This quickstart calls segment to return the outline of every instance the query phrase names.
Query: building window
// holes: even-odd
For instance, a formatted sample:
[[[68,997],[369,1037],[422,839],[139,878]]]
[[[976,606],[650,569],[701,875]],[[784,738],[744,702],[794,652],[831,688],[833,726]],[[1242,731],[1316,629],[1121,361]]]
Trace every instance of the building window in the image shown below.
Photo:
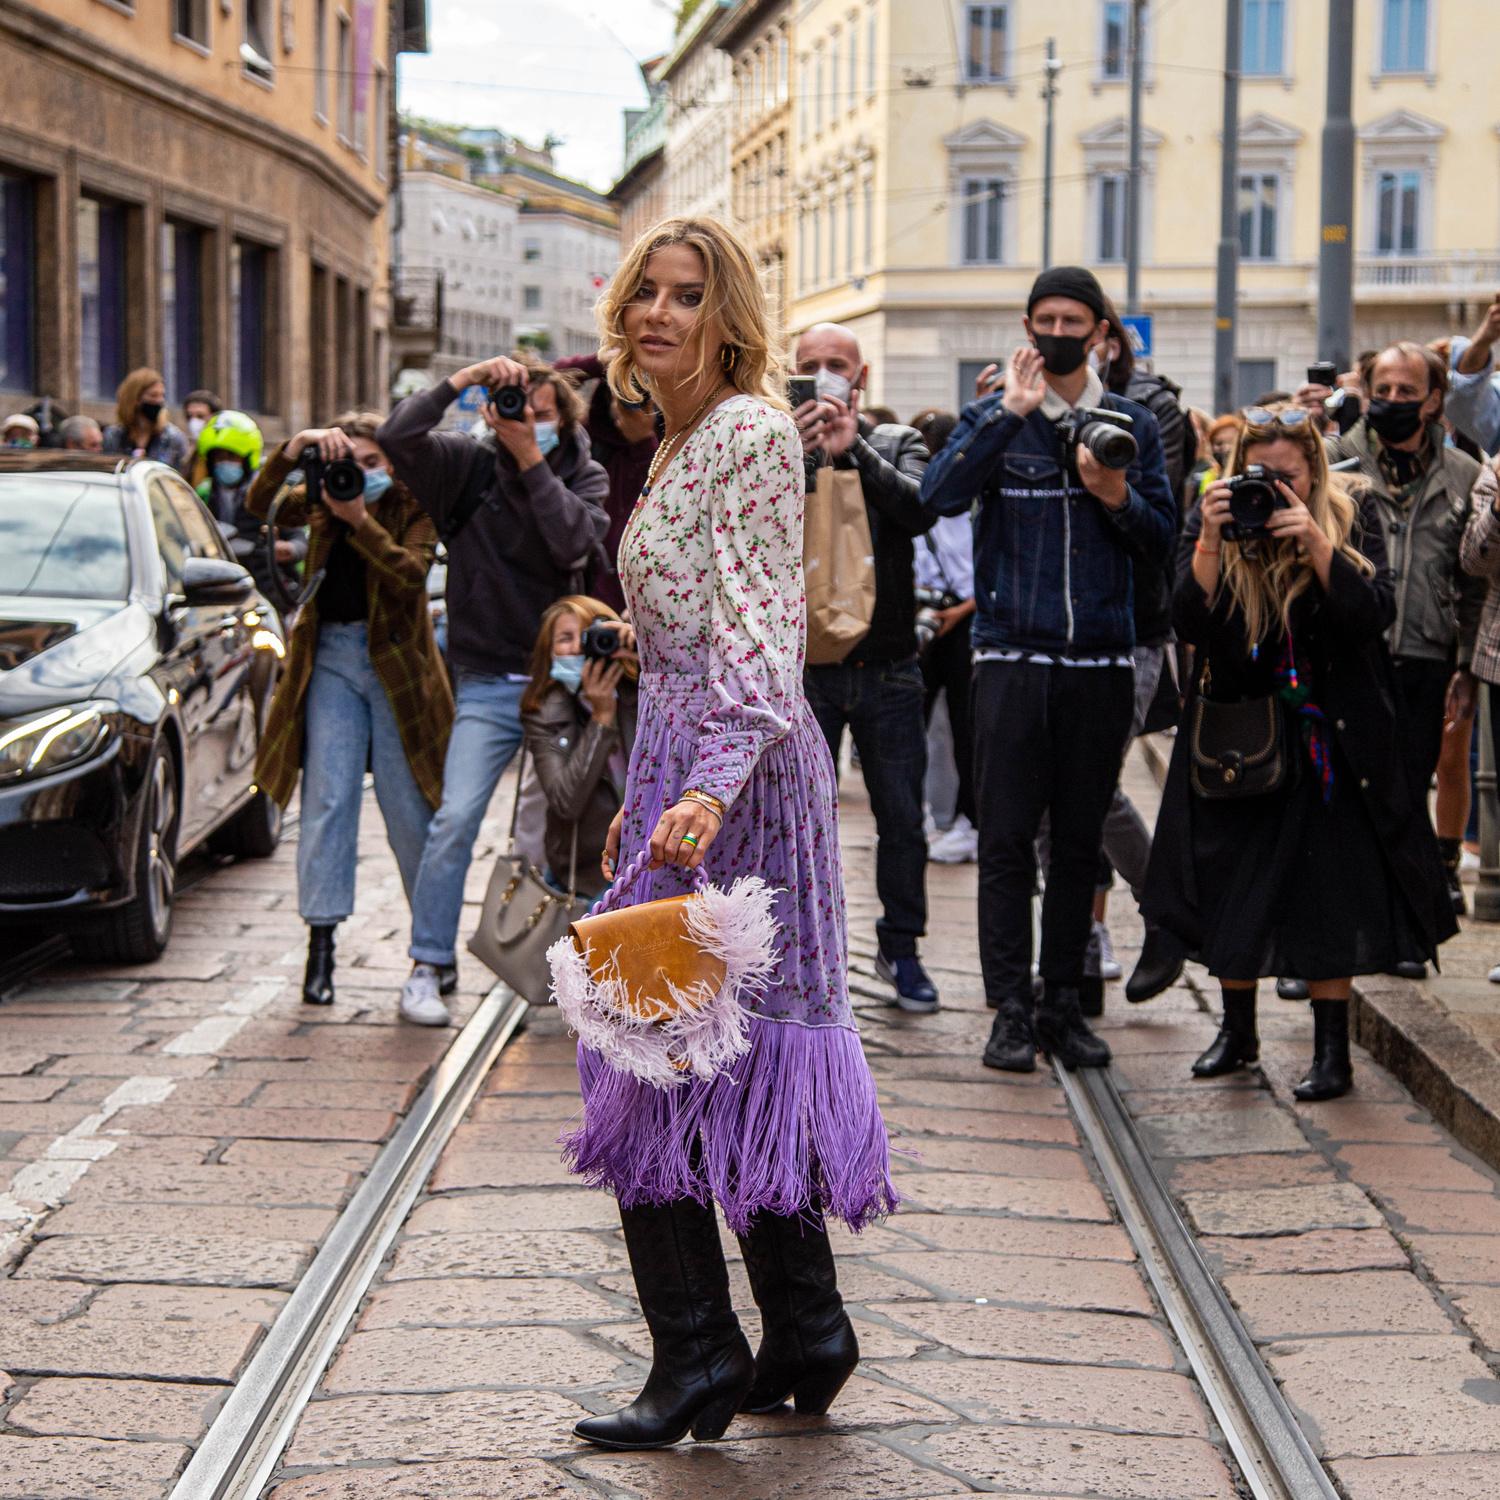
[[[327,0],[316,0],[314,12],[314,107],[316,117],[321,121],[327,121],[329,105],[327,68],[328,64],[327,36],[328,28]]]
[[[867,96],[873,98],[876,92],[877,66],[878,10],[872,2],[869,10],[867,20],[866,66],[867,73],[866,88]]]
[[[841,43],[839,31],[835,29],[830,39],[828,79],[829,105],[829,113],[830,121],[837,121],[840,111],[841,59]]]
[[[782,30],[777,41],[777,82],[776,99],[778,103],[784,103],[789,99],[790,75],[789,40],[786,32]]]
[[[1241,257],[1247,260],[1269,261],[1277,259],[1280,187],[1280,177],[1273,173],[1249,173],[1239,177],[1239,237]]]
[[[35,250],[36,196],[34,184],[28,179],[0,172],[0,390],[30,391],[35,388],[35,339],[36,277]]]
[[[838,271],[839,217],[839,201],[836,195],[830,192],[828,204],[829,221],[827,247],[827,265],[825,278],[829,283],[837,279]]]
[[[180,400],[185,393],[204,384],[202,359],[204,231],[195,226],[166,221],[161,230],[161,256],[162,370],[170,399]]]
[[[230,247],[230,369],[232,385],[231,400],[238,409],[261,413],[269,409],[268,357],[270,326],[275,311],[272,296],[272,251],[262,245],[236,239]]]
[[[844,274],[846,281],[853,276],[855,235],[855,194],[852,184],[845,191],[845,219]]]
[[[542,258],[542,249],[540,240],[536,238],[526,238],[523,242],[523,258],[525,262],[540,262]]]
[[[822,232],[822,204],[815,204],[812,213],[812,234],[811,283],[816,286],[821,283],[823,271],[822,252],[823,237]]]
[[[874,186],[872,177],[866,177],[864,185],[864,263],[867,271],[873,269],[874,259],[873,252],[874,230]]]
[[[808,136],[810,129],[811,64],[808,58],[804,55],[799,61],[799,76],[798,127],[799,133],[804,139]]]
[[[372,143],[371,150],[377,176],[381,181],[387,177],[388,133],[388,76],[384,68],[377,66],[373,71],[373,96],[372,100],[373,118],[371,129]]]
[[[1286,0],[1244,0],[1241,74],[1248,76],[1282,76],[1285,70],[1284,51]]]
[[[339,140],[348,146],[354,144],[354,95],[353,34],[351,21],[341,14],[337,19],[336,64],[337,108],[337,132]]]
[[[1099,75],[1103,80],[1124,81],[1129,75],[1130,0],[1103,0],[1101,11],[1100,57]]]
[[[1004,260],[1004,208],[1006,184],[1004,179],[967,177],[962,180],[963,222],[963,259],[966,264],[1001,264]]]
[[[176,38],[206,49],[210,46],[209,0],[173,0],[173,33]]]
[[[1256,403],[1278,386],[1275,359],[1247,358],[1236,360],[1234,405],[1237,409]]]
[[[245,73],[269,83],[274,74],[272,38],[273,34],[272,0],[244,0],[244,42],[254,55],[241,54]]]
[[[522,286],[523,300],[522,305],[524,311],[539,311],[542,307],[542,288],[538,286]]]
[[[985,83],[1003,81],[1009,76],[1009,52],[1008,37],[1009,3],[969,4],[967,11],[966,77],[969,82]]]
[[[851,17],[849,28],[849,44],[847,77],[848,95],[848,106],[851,111],[856,108],[859,100],[858,87],[859,74],[858,65],[858,29],[856,20]]]
[[[1376,184],[1376,254],[1401,255],[1418,253],[1420,245],[1421,172],[1415,168],[1379,172]]]
[[[79,325],[80,329],[80,387],[85,398],[111,401],[127,369],[127,206],[121,203],[85,195],[78,200],[77,212]]]
[[[1383,0],[1382,25],[1381,71],[1387,73],[1421,73],[1427,71],[1428,33],[1428,0]]]
[[[824,121],[824,102],[823,98],[824,80],[824,55],[821,46],[816,53],[814,88],[814,109],[815,133],[821,133]]]
[[[1106,172],[1096,176],[1097,211],[1096,236],[1097,249],[1096,259],[1102,263],[1119,262],[1125,260],[1126,238],[1126,213],[1128,174],[1124,172]]]

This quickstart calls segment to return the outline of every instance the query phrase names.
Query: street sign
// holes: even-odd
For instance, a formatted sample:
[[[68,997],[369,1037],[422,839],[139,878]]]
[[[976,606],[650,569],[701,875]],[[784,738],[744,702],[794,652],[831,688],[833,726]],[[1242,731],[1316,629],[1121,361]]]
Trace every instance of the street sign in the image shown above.
[[[1150,358],[1153,353],[1153,319],[1151,314],[1139,314],[1137,315],[1125,315],[1122,319],[1132,352],[1136,358]]]
[[[460,411],[478,414],[487,400],[487,390],[483,384],[476,383],[468,386],[460,393],[455,403]]]

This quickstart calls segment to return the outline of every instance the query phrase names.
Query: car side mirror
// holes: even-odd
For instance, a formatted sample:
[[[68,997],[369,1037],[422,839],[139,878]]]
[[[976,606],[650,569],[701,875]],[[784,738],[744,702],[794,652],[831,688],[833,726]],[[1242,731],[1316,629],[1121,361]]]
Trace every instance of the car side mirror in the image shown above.
[[[240,564],[222,559],[202,557],[193,557],[186,559],[183,566],[182,587],[186,603],[191,606],[238,605],[248,600],[254,592],[254,581],[251,574]]]

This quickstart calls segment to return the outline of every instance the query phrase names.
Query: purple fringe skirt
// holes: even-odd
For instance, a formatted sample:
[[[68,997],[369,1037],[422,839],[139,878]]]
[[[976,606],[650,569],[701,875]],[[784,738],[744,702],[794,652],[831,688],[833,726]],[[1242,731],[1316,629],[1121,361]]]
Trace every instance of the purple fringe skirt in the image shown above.
[[[785,1215],[826,1212],[857,1230],[896,1208],[887,1135],[848,999],[845,909],[837,830],[836,782],[828,747],[807,704],[800,701],[792,731],[762,753],[705,861],[711,881],[724,887],[741,875],[759,875],[774,889],[780,963],[771,981],[750,1005],[750,1052],[711,1081],[690,1079],[674,1089],[661,1090],[613,1068],[582,1045],[578,1057],[584,1105],[582,1125],[564,1138],[566,1165],[592,1185],[610,1188],[625,1207],[686,1197],[719,1203],[732,1230],[743,1231],[759,1210]],[[695,729],[709,696],[702,678],[649,673],[642,678],[641,709],[626,793],[621,865],[645,844],[662,810],[677,801],[696,756]],[[687,878],[676,869],[663,869],[642,880],[635,895],[641,902],[687,891]]]

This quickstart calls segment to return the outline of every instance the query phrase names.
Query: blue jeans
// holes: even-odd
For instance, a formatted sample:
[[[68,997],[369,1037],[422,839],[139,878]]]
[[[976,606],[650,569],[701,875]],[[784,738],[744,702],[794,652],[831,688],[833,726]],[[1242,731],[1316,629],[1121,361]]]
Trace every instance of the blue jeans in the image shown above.
[[[916,658],[907,661],[812,666],[805,672],[805,691],[837,765],[845,725],[849,728],[859,757],[877,829],[876,884],[884,915],[876,924],[880,947],[891,958],[914,956],[927,921],[925,882],[927,851],[923,825],[923,792],[926,764],[925,687]]]
[[[445,761],[443,802],[431,821],[412,900],[413,922],[410,956],[416,961],[439,965],[453,964],[466,877],[475,841],[496,786],[522,742],[520,704],[526,683],[462,670],[456,674],[456,716]]]
[[[297,870],[300,914],[311,925],[333,925],[350,915],[354,905],[359,822],[366,766],[373,768],[376,795],[407,896],[410,902],[432,812],[412,773],[386,693],[369,659],[367,626],[363,623],[326,623],[320,627],[314,664],[304,703],[304,746]]]

